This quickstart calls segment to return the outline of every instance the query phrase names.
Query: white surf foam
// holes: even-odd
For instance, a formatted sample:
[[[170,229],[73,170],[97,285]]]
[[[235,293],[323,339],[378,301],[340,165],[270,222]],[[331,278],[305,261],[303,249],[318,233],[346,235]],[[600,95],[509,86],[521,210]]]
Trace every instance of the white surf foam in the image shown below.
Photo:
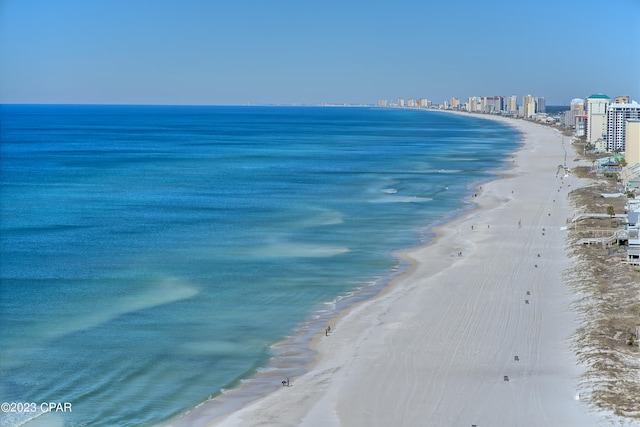
[[[373,203],[415,203],[428,202],[434,200],[428,197],[408,196],[403,196],[401,197],[386,197],[372,200]]]
[[[282,242],[280,242],[260,247],[255,250],[255,255],[265,257],[290,257],[313,258],[330,257],[349,252],[349,249],[345,247],[337,247],[308,244],[302,244]]]
[[[199,294],[199,290],[192,286],[188,285],[176,278],[165,278],[157,282],[149,285],[143,289],[134,291],[121,297],[105,297],[103,301],[89,313],[84,311],[71,308],[65,311],[64,319],[54,313],[55,319],[47,319],[46,324],[38,333],[38,339],[43,340],[51,340],[66,335],[90,329],[126,314],[187,299]],[[23,352],[28,352],[35,343],[25,335],[25,345],[15,347],[11,349],[5,349],[7,355],[1,359],[3,369],[20,365]]]

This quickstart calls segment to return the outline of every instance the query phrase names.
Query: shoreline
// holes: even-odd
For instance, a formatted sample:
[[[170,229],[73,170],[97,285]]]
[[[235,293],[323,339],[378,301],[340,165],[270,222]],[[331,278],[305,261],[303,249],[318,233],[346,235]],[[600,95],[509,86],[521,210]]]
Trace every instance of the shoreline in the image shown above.
[[[462,332],[474,330],[469,339],[476,335],[483,336],[483,331],[473,327],[474,319],[502,328],[513,344],[522,333],[502,324],[499,319],[542,326],[549,335],[548,326],[529,319],[524,311],[532,307],[535,296],[525,299],[523,289],[517,299],[519,308],[480,310],[479,304],[489,302],[473,288],[460,289],[460,285],[442,277],[444,272],[455,270],[453,275],[465,281],[478,272],[477,266],[472,265],[472,273],[460,271],[460,265],[468,264],[481,255],[488,262],[486,251],[493,243],[484,241],[488,234],[496,245],[496,230],[501,228],[501,219],[494,217],[497,212],[518,198],[503,188],[507,182],[520,193],[523,186],[509,181],[526,178],[527,151],[533,148],[540,150],[545,136],[557,141],[561,135],[553,129],[536,124],[507,118],[478,116],[490,120],[498,120],[518,130],[522,139],[506,169],[497,169],[495,179],[479,186],[477,197],[470,199],[475,206],[432,228],[433,237],[424,245],[403,252],[398,256],[411,264],[399,277],[395,277],[378,292],[362,301],[357,301],[331,319],[332,331],[328,337],[316,333],[310,341],[310,349],[316,353],[306,370],[289,387],[278,389],[231,412],[218,416],[206,412],[204,403],[171,424],[177,426],[187,421],[188,425],[299,425],[310,426],[353,425],[354,420],[369,425],[386,425],[390,424],[413,425],[421,417],[439,425],[446,425],[462,418],[452,418],[452,410],[457,413],[461,411],[459,398],[452,398],[447,391],[449,379],[439,376],[435,382],[433,376],[450,355],[455,359],[459,352],[464,353],[464,345],[455,344],[453,353],[443,336],[450,335],[453,343],[459,330],[433,315],[424,314],[414,305],[416,300],[424,302],[454,325],[458,316],[443,308],[443,303],[452,303],[447,296],[474,295],[475,300],[464,307],[471,312],[463,325]],[[580,420],[583,425],[590,425],[587,405],[577,402],[578,365],[569,344],[571,334],[576,328],[576,315],[568,310],[572,299],[561,278],[562,273],[568,269],[568,257],[565,249],[566,233],[554,236],[563,259],[552,273],[556,297],[540,304],[543,313],[554,314],[549,308],[560,309],[560,321],[573,326],[563,328],[561,339],[553,334],[553,351],[562,356],[562,365],[571,371],[570,377],[561,374],[563,389],[570,389],[571,420]],[[480,382],[457,378],[461,390],[479,397],[486,394],[485,388],[512,389],[515,382],[510,376],[508,383],[496,371],[490,380],[485,378]],[[479,414],[464,422],[500,425],[499,419],[481,415],[488,402],[470,404],[468,412]],[[407,330],[428,328],[437,323],[443,332],[422,334],[424,338],[439,339],[437,344],[421,344]],[[472,370],[477,363],[470,352],[450,373],[454,376],[461,370]],[[508,368],[504,360],[502,371],[521,370],[532,364],[525,361],[536,352],[530,347],[528,356],[524,345],[522,362]],[[545,168],[550,182],[559,183],[556,173],[559,158]],[[506,356],[490,342],[485,350],[493,356],[480,364],[490,364],[497,355]],[[423,395],[407,399],[415,403],[392,402],[407,393],[406,384],[413,381],[411,395]],[[511,416],[511,421],[536,419],[536,415],[525,410]],[[431,358],[408,354],[399,350],[409,344],[416,354],[438,350]],[[562,193],[563,211],[570,214],[565,186]],[[411,366],[427,371],[430,375],[410,374]],[[377,413],[383,406],[387,417],[403,407],[402,416],[395,415],[387,419],[384,414]],[[421,382],[432,389],[432,393],[419,392]],[[430,410],[423,405],[432,401],[440,402]],[[512,294],[500,298],[514,304]],[[567,213],[553,218],[564,223]],[[479,287],[490,293],[497,291],[485,285]],[[529,238],[533,239],[532,228],[525,223],[524,228],[529,228]],[[447,411],[442,411],[442,401],[448,402]],[[554,146],[545,142],[545,150],[553,150]],[[382,349],[390,356],[384,358],[379,354]],[[541,223],[545,218],[540,213],[536,219]],[[481,348],[485,340],[475,338]],[[353,407],[353,400],[358,401],[359,410]],[[492,311],[497,311],[502,317],[497,319]],[[520,209],[519,215],[523,217],[527,210]],[[359,347],[367,349],[364,358]],[[505,288],[513,293],[514,284]],[[500,402],[494,400],[492,406],[500,406]],[[444,358],[437,353],[450,354]],[[475,223],[475,230],[467,229]],[[516,405],[521,410],[524,402]],[[384,372],[384,378],[375,380]],[[512,361],[517,355],[509,354]],[[371,395],[364,400],[362,394]],[[532,282],[528,288],[536,288]],[[549,344],[545,340],[537,344]],[[525,167],[519,166],[524,159]],[[529,372],[528,379],[535,377]],[[517,218],[510,227],[514,228]]]

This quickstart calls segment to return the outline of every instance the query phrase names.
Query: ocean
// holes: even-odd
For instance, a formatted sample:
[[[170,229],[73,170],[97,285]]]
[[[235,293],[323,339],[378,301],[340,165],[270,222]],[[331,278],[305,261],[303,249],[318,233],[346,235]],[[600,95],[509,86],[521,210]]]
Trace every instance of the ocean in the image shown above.
[[[405,268],[396,255],[399,251],[428,242],[431,228],[472,207],[474,187],[491,179],[520,144],[520,134],[498,122],[434,111],[356,107],[1,105],[0,110],[0,349],[0,401],[11,403],[0,414],[0,426],[32,425],[34,421],[51,425],[82,426],[162,426],[211,397],[235,392],[239,399],[280,385],[281,378],[298,376],[311,356],[306,347],[311,336],[321,333],[336,312],[375,293]],[[42,402],[69,403],[73,411],[43,412]]]

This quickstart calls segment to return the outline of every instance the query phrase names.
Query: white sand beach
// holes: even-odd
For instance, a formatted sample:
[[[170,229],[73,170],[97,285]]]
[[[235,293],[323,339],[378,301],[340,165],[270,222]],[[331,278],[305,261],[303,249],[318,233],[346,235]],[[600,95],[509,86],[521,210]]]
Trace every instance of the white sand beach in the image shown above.
[[[318,357],[306,374],[292,380],[290,387],[274,387],[274,392],[221,419],[207,421],[210,426],[298,426],[313,427],[350,426],[609,426],[608,416],[591,409],[579,396],[578,382],[581,371],[571,347],[571,337],[577,326],[577,316],[571,311],[572,296],[562,277],[570,264],[566,249],[566,219],[573,215],[566,195],[581,182],[557,169],[560,164],[575,167],[570,139],[550,128],[519,120],[497,118],[517,128],[524,133],[524,144],[511,161],[513,167],[480,188],[474,200],[478,208],[436,229],[437,237],[426,246],[405,253],[414,266],[378,296],[354,306],[333,323],[329,337],[321,333],[313,343]]]

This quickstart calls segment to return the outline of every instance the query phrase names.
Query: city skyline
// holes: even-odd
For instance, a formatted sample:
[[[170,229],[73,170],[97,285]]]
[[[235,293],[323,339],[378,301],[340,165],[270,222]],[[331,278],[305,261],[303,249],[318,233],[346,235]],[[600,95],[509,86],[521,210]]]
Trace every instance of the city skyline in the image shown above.
[[[502,0],[482,3],[466,1],[429,3],[407,0],[393,3],[353,1],[346,4],[334,1],[319,5],[283,0],[274,5],[254,0],[231,3],[196,1],[180,3],[165,0],[132,2],[88,2],[69,0],[61,2],[4,0],[0,5],[0,103],[64,103],[185,104],[204,105],[357,103],[374,104],[380,99],[396,99],[400,96],[427,98],[439,104],[453,97],[464,99],[470,96],[497,94],[507,96],[534,93],[546,98],[547,105],[569,105],[571,99],[596,93],[640,99],[640,36],[636,30],[640,25],[640,3],[633,0],[606,2],[583,1],[519,3]],[[612,43],[607,33],[614,30],[619,38],[626,29],[625,43]]]

